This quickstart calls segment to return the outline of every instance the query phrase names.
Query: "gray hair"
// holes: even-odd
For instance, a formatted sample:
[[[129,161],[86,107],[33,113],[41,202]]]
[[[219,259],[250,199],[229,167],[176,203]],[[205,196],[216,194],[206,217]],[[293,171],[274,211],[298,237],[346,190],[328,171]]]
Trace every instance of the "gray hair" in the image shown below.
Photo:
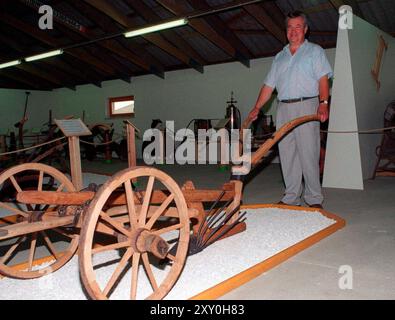
[[[298,11],[298,10],[296,11],[290,12],[287,16],[285,20],[285,24],[287,28],[288,26],[288,22],[289,20],[294,18],[301,17],[304,21],[304,25],[308,27],[308,22],[306,14],[305,15],[302,11]]]

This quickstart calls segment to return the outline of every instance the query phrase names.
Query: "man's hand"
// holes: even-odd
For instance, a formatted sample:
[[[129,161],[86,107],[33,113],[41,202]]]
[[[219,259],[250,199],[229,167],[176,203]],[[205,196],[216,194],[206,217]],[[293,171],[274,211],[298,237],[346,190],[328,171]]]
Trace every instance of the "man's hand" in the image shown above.
[[[254,108],[253,108],[248,115],[249,122],[252,122],[257,119],[260,109]]]
[[[323,103],[321,103],[318,108],[317,113],[317,114],[320,118],[321,123],[322,122],[325,122],[328,118],[329,116],[328,105]]]

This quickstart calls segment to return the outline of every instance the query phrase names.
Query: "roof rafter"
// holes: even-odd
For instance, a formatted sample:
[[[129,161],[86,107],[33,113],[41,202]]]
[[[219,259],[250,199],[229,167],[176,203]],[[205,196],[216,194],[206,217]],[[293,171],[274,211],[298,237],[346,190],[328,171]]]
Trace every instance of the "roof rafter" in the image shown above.
[[[243,64],[249,68],[249,60],[240,60],[238,54],[237,50],[225,39],[220,35],[202,18],[197,18],[189,21],[189,25],[198,32],[231,57],[235,58]],[[167,0],[157,0],[157,2],[163,6],[163,7],[177,16],[182,16],[186,14],[188,10],[184,3]]]
[[[62,73],[66,75],[68,78],[72,77],[81,83],[88,81],[89,83],[89,78],[79,71],[76,70],[71,66],[67,64],[59,57],[51,57],[53,58],[43,60],[39,63],[52,66],[50,67],[54,69],[53,71],[57,71],[57,69],[60,69]],[[19,57],[29,52],[30,50],[28,47],[21,44],[10,38],[4,34],[0,34],[0,41],[6,44],[17,52],[17,55],[13,57],[8,57],[10,61],[16,57]]]
[[[251,4],[253,5],[247,5],[243,7],[248,13],[252,16],[267,30],[283,45],[287,43],[286,35],[285,32],[284,28],[280,28],[267,11],[261,5],[255,4]]]
[[[129,44],[125,47],[122,43],[115,39],[113,40],[103,40],[101,45],[115,53],[119,56],[135,64],[144,70],[154,74],[163,79],[164,77],[164,73],[163,66],[154,58],[146,52],[144,52],[144,59],[142,59],[144,49],[140,48],[136,45],[131,45]],[[71,0],[70,5],[91,18],[100,28],[103,33],[118,33],[121,31],[106,14],[100,11],[81,0]],[[99,31],[93,35],[100,37]]]
[[[352,7],[353,11],[353,13],[361,17],[362,18],[364,18],[363,14],[356,0],[329,0],[330,2],[337,11],[338,11],[340,7],[344,5],[348,5]]]
[[[2,22],[6,23],[19,30],[50,46],[52,48],[60,48],[66,45],[66,43],[62,42],[55,38],[50,36],[46,32],[33,27],[30,25],[17,19],[9,14],[4,12],[0,13],[0,17]],[[87,64],[99,69],[98,71],[105,74],[114,74],[115,70],[105,63],[88,53],[82,48],[73,48],[66,51],[66,52],[71,55]]]
[[[201,68],[196,66],[193,60],[189,57],[183,52],[163,38],[160,34],[156,33],[152,33],[150,34],[142,35],[142,37],[160,48],[183,63],[192,67],[201,73]],[[136,27],[129,17],[125,16],[123,12],[118,9],[112,4],[104,0],[82,0],[88,3],[92,6],[103,12],[116,21],[124,27],[128,29],[136,28]]]
[[[227,25],[227,23],[223,21],[220,17],[215,15],[211,15],[206,17],[206,19],[211,26],[220,33],[220,35],[224,38],[235,48],[236,52],[236,57],[238,57],[238,60],[243,61],[249,66],[249,61],[252,55],[248,48],[244,45],[242,41],[231,31]],[[187,0],[195,9],[207,11],[211,9],[206,0]]]
[[[173,30],[169,29],[169,30],[164,31],[164,36],[189,55],[193,59],[195,60],[197,65],[203,66],[206,62],[189,44],[187,41],[186,41]],[[145,19],[149,23],[153,23],[160,22],[162,19],[142,1],[125,0],[128,5],[129,5]]]

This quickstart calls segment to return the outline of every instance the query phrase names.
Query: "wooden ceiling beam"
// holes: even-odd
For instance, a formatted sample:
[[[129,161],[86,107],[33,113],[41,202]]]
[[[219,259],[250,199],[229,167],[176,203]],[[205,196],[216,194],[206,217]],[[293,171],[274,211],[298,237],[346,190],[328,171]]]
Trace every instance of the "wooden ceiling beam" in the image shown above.
[[[16,66],[16,68],[23,70],[27,72],[52,83],[56,85],[55,87],[65,87],[70,89],[74,91],[76,90],[74,85],[68,84],[65,80],[54,73],[46,71],[41,67],[42,68],[40,68],[36,66],[32,63],[23,63],[21,64]]]
[[[156,33],[149,33],[151,34],[142,35],[143,38],[157,46],[163,50],[183,63],[187,65],[192,67],[198,71],[201,72],[200,68],[194,65],[192,59],[183,52],[163,38],[160,34]],[[83,0],[92,6],[106,14],[127,29],[133,29],[137,27],[130,18],[126,16],[123,12],[118,9],[112,4],[104,0]]]
[[[236,51],[236,57],[239,61],[243,61],[243,65],[244,64],[249,66],[249,61],[253,54],[250,51],[243,43],[232,31],[226,23],[217,15],[210,15],[205,18],[208,22],[213,28],[215,30],[225,39],[229,42]],[[212,8],[207,4],[207,0],[187,0],[190,5],[195,9],[204,11],[208,11]]]
[[[352,7],[353,13],[357,15],[362,18],[364,18],[363,14],[356,0],[329,0],[333,7],[338,11],[340,7],[344,5],[348,5]]]
[[[7,89],[32,90],[36,90],[36,88],[14,79],[6,77],[0,73],[0,88],[3,89]]]
[[[67,44],[56,39],[50,36],[46,32],[32,26],[4,12],[0,13],[0,17],[1,21],[5,23],[46,44],[53,48],[60,48],[66,46]],[[72,48],[74,49],[69,49],[65,52],[84,62],[100,70],[105,74],[114,74],[115,72],[111,67],[106,64],[95,57],[87,53],[84,49],[78,48]]]
[[[238,34],[253,35],[267,35],[271,34],[266,30],[260,29],[233,29],[233,33],[234,32]],[[310,35],[323,36],[330,36],[337,35],[337,31],[333,30],[324,31],[326,30],[319,31],[321,30],[310,30],[309,33]]]
[[[255,18],[258,23],[259,23],[270,33],[283,45],[287,44],[287,40],[285,31],[285,27],[281,28],[273,19],[270,14],[261,5],[255,4],[247,5],[243,7],[251,16]]]
[[[113,75],[117,76],[121,79],[124,80],[129,78],[126,82],[130,83],[130,72],[127,67],[121,64],[113,57],[108,53],[108,50],[100,50],[100,47],[108,48],[107,47],[98,42],[98,43],[91,44],[85,47],[85,50],[93,56],[97,57],[101,60],[106,62],[106,64],[110,66],[114,71]],[[79,43],[85,40],[92,40],[89,36],[84,33],[77,33],[76,29],[67,27],[68,26],[62,25],[57,27],[66,37],[74,42]],[[110,53],[115,51],[112,46],[109,47],[111,48]],[[81,39],[82,35],[85,39]]]
[[[247,12],[243,10],[240,10],[239,12],[230,18],[227,19],[226,22],[228,26],[230,26],[234,23],[241,19],[241,18],[245,18],[243,17],[247,16]]]
[[[76,80],[81,83],[85,82],[89,82],[90,78],[86,77],[81,71],[82,70],[77,70],[70,65],[66,64],[60,57],[54,57],[46,59],[40,61],[41,64],[47,65],[53,68],[55,74],[58,72],[58,68],[69,80],[72,76]],[[9,60],[12,60],[16,58],[19,58],[24,55],[28,55],[30,49],[26,46],[16,42],[12,40],[8,37],[3,34],[0,37],[0,42],[5,43],[10,47],[11,47],[18,53],[12,57],[8,56]]]
[[[35,62],[25,63],[24,62],[13,67],[22,70],[29,74],[42,79],[48,82],[57,87],[59,86],[63,86],[73,90],[75,89],[74,85],[71,85],[73,79],[58,70],[55,72],[50,72],[43,67],[39,61]],[[11,60],[9,56],[1,55],[0,59],[4,61],[9,61]],[[39,63],[41,67],[36,67]]]
[[[0,75],[18,82],[29,86],[37,90],[42,90],[43,88],[47,88],[46,91],[50,88],[52,88],[53,84],[49,83],[43,84],[45,83],[41,80],[34,77],[27,76],[27,74],[23,75],[22,75],[14,68],[8,68],[6,69],[0,69]]]
[[[188,54],[191,58],[195,60],[195,65],[200,65],[203,70],[203,66],[207,63],[196,51],[193,47],[173,30],[170,29],[163,32],[166,38],[170,40],[173,43],[179,48]],[[126,3],[130,6],[140,15],[146,20],[148,24],[154,23],[158,23],[163,19],[159,15],[154,12],[151,8],[142,1],[126,0]]]
[[[220,49],[231,57],[235,58],[248,67],[247,61],[241,61],[238,59],[238,53],[236,49],[225,39],[220,35],[202,18],[196,18],[190,20],[188,24],[195,30]],[[188,13],[189,9],[184,2],[168,0],[157,0],[157,2],[170,12],[177,16],[182,16]]]
[[[302,8],[304,9],[302,11],[307,15],[314,13],[321,12],[326,10],[333,9],[333,5],[329,2],[325,2],[327,3],[324,3],[317,5],[306,8]]]
[[[163,66],[155,59],[141,48],[137,48],[137,45],[125,47],[119,40],[116,39],[112,40],[104,40],[100,42],[103,47],[115,53],[122,58],[127,60],[146,71],[154,74],[163,79],[164,75]],[[114,24],[112,19],[102,12],[98,10],[81,0],[71,0],[70,5],[81,13],[90,18],[102,30],[98,30],[95,32],[91,31],[91,36],[98,38],[104,34],[115,34],[121,32],[120,28],[115,24]]]

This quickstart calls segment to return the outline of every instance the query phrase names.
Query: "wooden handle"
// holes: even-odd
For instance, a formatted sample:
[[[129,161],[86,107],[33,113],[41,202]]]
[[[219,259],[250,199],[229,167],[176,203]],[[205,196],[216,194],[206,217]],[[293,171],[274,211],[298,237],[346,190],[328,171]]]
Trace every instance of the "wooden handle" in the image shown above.
[[[246,129],[248,129],[250,125],[252,122],[249,117],[247,117],[242,124],[241,130]]]
[[[251,164],[254,165],[262,159],[272,147],[276,143],[285,135],[294,128],[299,125],[311,121],[320,121],[320,116],[316,114],[311,115],[303,116],[290,121],[286,123],[279,129],[273,134],[272,138],[267,139],[252,156],[251,160]]]

